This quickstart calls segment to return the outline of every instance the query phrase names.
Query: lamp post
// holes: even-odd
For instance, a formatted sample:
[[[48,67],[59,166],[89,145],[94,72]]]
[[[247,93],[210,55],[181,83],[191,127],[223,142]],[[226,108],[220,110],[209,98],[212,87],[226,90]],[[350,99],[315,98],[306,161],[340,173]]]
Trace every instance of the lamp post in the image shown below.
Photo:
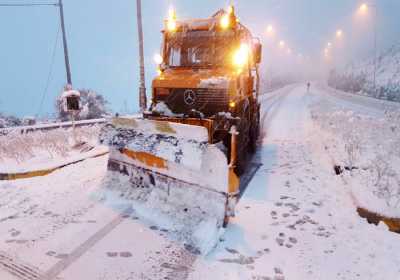
[[[67,41],[65,27],[64,16],[63,5],[62,0],[59,0],[58,4],[60,15],[61,26],[63,42],[64,55],[66,71],[67,79],[67,83],[68,85],[72,85],[72,81],[70,65],[69,58]]]
[[[376,75],[377,71],[377,22],[378,12],[378,8],[376,4],[371,4],[363,3],[359,8],[360,13],[364,14],[368,12],[368,10],[370,7],[374,9],[374,34],[373,45],[374,51],[373,49],[374,63],[373,79],[374,89],[374,93],[376,98],[377,96]]]
[[[269,25],[268,25],[266,30],[268,35],[272,35],[274,32],[274,28],[271,24]]]

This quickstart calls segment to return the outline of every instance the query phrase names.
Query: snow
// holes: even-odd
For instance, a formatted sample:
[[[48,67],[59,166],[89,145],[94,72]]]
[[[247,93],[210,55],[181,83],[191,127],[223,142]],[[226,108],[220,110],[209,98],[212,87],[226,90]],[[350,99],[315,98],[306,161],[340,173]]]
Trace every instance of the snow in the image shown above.
[[[98,146],[100,147],[95,147],[91,150],[86,152],[75,151],[65,158],[63,157],[54,157],[50,159],[47,155],[43,154],[39,156],[28,162],[20,163],[10,160],[6,161],[6,163],[2,162],[0,166],[0,173],[7,174],[13,174],[44,170],[49,170],[64,166],[73,162],[81,161],[81,160],[103,154],[108,152],[108,147],[102,146]]]
[[[0,182],[0,257],[3,251],[15,258],[17,264],[23,263],[36,268],[44,274],[53,271],[61,279],[291,279],[397,279],[400,272],[400,247],[397,234],[388,231],[385,225],[374,226],[359,217],[356,211],[357,205],[353,198],[353,183],[347,176],[335,176],[332,167],[336,160],[333,145],[342,141],[341,134],[331,134],[315,117],[317,112],[324,112],[330,117],[324,120],[351,120],[352,128],[362,123],[361,130],[368,124],[372,125],[385,123],[385,113],[372,101],[366,106],[351,98],[344,100],[320,87],[313,86],[308,94],[304,84],[296,84],[262,96],[262,129],[260,149],[250,163],[263,163],[250,182],[237,207],[236,217],[232,218],[224,233],[214,232],[209,235],[212,223],[200,223],[193,236],[219,237],[220,241],[214,250],[206,256],[197,255],[187,248],[167,228],[170,224],[155,212],[142,211],[157,216],[160,227],[141,217],[140,206],[129,201],[129,196],[134,194],[129,184],[110,184],[106,170],[107,156],[89,160],[64,168],[44,177],[5,182]],[[0,279],[17,279],[0,265]],[[205,241],[202,248],[207,251],[209,243]],[[339,127],[335,121],[332,126]],[[125,188],[118,192],[119,187]]]
[[[0,135],[7,134],[11,132],[22,133],[20,134],[24,133],[37,130],[45,130],[57,128],[67,128],[72,126],[72,121],[68,121],[64,122],[59,122],[45,123],[33,125],[26,126],[22,126],[3,128],[0,129]],[[75,121],[75,126],[94,124],[92,125],[99,124],[106,122],[106,118],[101,118],[99,119],[95,119],[85,120]]]
[[[379,54],[376,60],[376,89],[374,83],[375,59],[372,57],[350,64],[335,77],[331,77],[333,86],[341,88],[347,91],[383,99],[398,101],[400,100],[400,44],[398,43],[390,48]]]
[[[323,139],[316,133],[308,106],[314,99],[308,95],[303,85],[282,91],[279,100],[267,100],[262,104],[265,118],[264,126],[267,130],[258,159],[265,164],[251,182],[239,203],[236,217],[228,227],[222,241],[212,255],[204,259],[197,259],[193,272],[188,279],[204,279],[211,275],[216,279],[397,279],[400,256],[398,252],[397,235],[379,227],[371,226],[357,216],[356,207],[349,192],[349,188],[339,177],[334,175],[329,156],[325,152]],[[315,92],[317,98],[321,97],[321,93]]]
[[[64,91],[61,96],[61,98],[65,98],[74,96],[78,97],[80,96],[80,92],[76,90],[66,90],[68,91]]]
[[[313,108],[313,114],[317,124],[314,131],[318,131],[319,137],[324,140],[327,151],[331,156],[336,165],[356,167],[356,169],[346,173],[342,176],[351,187],[352,194],[357,205],[376,213],[389,217],[400,217],[400,187],[398,183],[400,176],[400,154],[399,150],[400,138],[398,127],[400,119],[400,104],[363,97],[352,97],[348,94],[334,92],[333,94],[317,102]]]
[[[159,158],[163,159],[167,162],[167,166],[153,167],[156,171],[167,176],[175,177],[180,180],[205,187],[220,192],[226,192],[228,183],[228,166],[226,157],[224,153],[214,145],[208,145],[208,132],[205,127],[193,126],[182,124],[136,119],[129,119],[131,126],[117,125],[118,130],[104,130],[101,136],[103,143],[112,146],[111,153],[111,157],[145,168],[149,168],[141,162],[121,154],[115,149],[125,148],[132,151],[149,153]],[[121,120],[113,120],[114,123],[118,122],[121,123]]]
[[[64,129],[60,128],[45,132],[39,130],[26,134],[22,134],[16,131],[11,132],[5,136],[0,137],[0,173],[22,173],[32,171],[51,169],[73,162],[107,152],[108,147],[98,145],[97,140],[100,129],[100,127],[95,125],[90,127],[76,128],[75,135],[75,140],[73,129]],[[82,144],[77,146],[77,142]]]
[[[166,102],[160,102],[156,103],[156,105],[152,110],[153,112],[158,113],[164,116],[175,117],[180,117],[184,116],[181,114],[177,114],[173,113],[170,109],[165,103]]]
[[[162,179],[158,178],[158,174],[153,175],[157,184],[151,188],[132,187],[132,178],[119,173],[110,172],[103,186],[103,197],[105,203],[118,204],[122,201],[130,205],[141,219],[168,233],[169,238],[178,241],[195,254],[208,254],[216,245],[220,236],[220,232],[215,230],[221,228],[222,222],[224,215],[226,199],[224,195],[218,193],[200,189],[189,184],[183,184],[178,181],[172,182],[166,186],[161,184]],[[139,174],[143,179],[147,176],[144,174]]]
[[[216,244],[219,236],[216,232],[212,232],[208,235],[199,234],[199,232],[209,232],[209,228],[220,228],[223,224],[228,188],[228,175],[229,169],[226,155],[215,145],[208,144],[208,132],[206,128],[181,124],[146,120],[138,119],[114,119],[112,123],[117,129],[104,128],[101,138],[103,143],[111,146],[110,159],[118,162],[117,170],[125,170],[130,176],[110,174],[110,177],[116,177],[116,181],[111,181],[108,188],[119,192],[133,203],[132,207],[139,212],[140,216],[160,227],[164,227],[173,232],[179,232],[175,238],[182,241],[187,245],[194,248],[203,254],[207,254]],[[151,177],[148,173],[149,163],[139,159],[120,152],[121,149],[142,153],[150,154],[163,160],[163,164],[156,164],[151,167],[152,172]],[[170,226],[165,224],[166,216],[171,222]],[[113,185],[118,185],[117,189]]]
[[[201,79],[199,83],[198,88],[220,88],[224,89],[228,88],[229,80],[229,78],[224,76],[220,76],[222,77],[213,77],[205,79]]]

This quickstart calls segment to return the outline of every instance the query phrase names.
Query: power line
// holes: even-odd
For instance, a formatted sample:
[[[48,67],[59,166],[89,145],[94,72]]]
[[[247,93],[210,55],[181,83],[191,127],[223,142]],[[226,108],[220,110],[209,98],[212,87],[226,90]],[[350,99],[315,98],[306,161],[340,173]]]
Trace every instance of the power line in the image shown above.
[[[26,7],[43,6],[58,6],[58,3],[12,3],[0,3],[0,7]]]
[[[47,94],[50,82],[52,77],[53,67],[55,60],[56,53],[58,42],[60,27],[57,30],[57,32],[54,46],[52,54],[50,66],[48,75],[46,85],[42,94],[41,102],[39,108],[37,115],[38,117],[41,113],[42,109],[45,98]]]

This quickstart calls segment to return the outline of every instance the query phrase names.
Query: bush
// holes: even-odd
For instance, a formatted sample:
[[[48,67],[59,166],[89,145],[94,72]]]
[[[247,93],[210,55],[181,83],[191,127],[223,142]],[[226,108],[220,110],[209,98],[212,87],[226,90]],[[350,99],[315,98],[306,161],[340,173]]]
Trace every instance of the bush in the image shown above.
[[[396,111],[386,111],[384,118],[375,118],[363,115],[359,115],[349,111],[339,111],[333,108],[333,112],[330,112],[318,106],[313,108],[312,116],[316,123],[319,130],[318,137],[321,138],[327,150],[337,165],[349,167],[348,175],[354,180],[359,180],[361,188],[356,190],[355,195],[357,199],[361,197],[361,200],[370,194],[374,201],[383,201],[386,206],[400,215],[400,120],[400,112]]]
[[[0,128],[11,127],[18,126],[22,125],[22,120],[17,117],[8,115],[9,116],[4,115],[0,113]]]
[[[12,131],[5,136],[0,136],[0,161],[7,159],[12,159],[19,163],[30,159],[44,152],[46,152],[49,158],[54,158],[55,156],[62,157],[67,157],[72,150],[75,143],[74,142],[72,136],[72,129],[66,129],[60,128],[48,131],[38,131],[22,134],[18,131]],[[100,129],[100,125],[92,125],[94,126],[76,127],[76,135],[77,141],[84,142],[88,142],[89,144],[96,145]]]

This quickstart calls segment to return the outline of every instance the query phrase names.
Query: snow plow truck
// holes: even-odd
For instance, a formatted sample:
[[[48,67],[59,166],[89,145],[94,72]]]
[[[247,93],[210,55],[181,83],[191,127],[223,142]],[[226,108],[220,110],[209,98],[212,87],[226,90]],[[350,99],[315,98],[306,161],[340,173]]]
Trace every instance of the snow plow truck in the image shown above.
[[[208,19],[184,20],[177,20],[174,11],[170,12],[162,34],[163,38],[161,54],[157,56],[158,74],[153,80],[151,106],[139,117],[115,117],[103,129],[100,140],[110,146],[108,169],[114,173],[118,172],[126,179],[125,196],[135,201],[150,216],[155,213],[172,220],[177,229],[185,231],[186,227],[196,227],[202,224],[213,230],[222,228],[233,215],[239,192],[240,175],[245,169],[247,153],[255,151],[257,138],[259,134],[260,105],[258,101],[259,87],[259,65],[261,61],[261,44],[237,18],[233,6],[226,10],[220,10]]]

